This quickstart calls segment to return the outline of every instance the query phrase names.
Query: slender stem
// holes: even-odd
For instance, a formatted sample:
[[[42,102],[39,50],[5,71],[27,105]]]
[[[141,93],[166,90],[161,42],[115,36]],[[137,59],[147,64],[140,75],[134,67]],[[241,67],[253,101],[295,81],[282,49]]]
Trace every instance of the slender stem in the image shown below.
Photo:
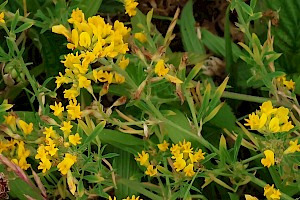
[[[253,96],[249,95],[236,93],[232,92],[224,91],[222,95],[223,98],[226,98],[239,100],[253,102],[262,103],[270,100],[273,104],[277,104],[277,101],[275,100],[273,100],[269,98]]]
[[[261,154],[258,154],[249,158],[242,161],[241,163],[244,164],[249,163],[249,162],[257,159],[263,157],[263,153],[259,153]]]

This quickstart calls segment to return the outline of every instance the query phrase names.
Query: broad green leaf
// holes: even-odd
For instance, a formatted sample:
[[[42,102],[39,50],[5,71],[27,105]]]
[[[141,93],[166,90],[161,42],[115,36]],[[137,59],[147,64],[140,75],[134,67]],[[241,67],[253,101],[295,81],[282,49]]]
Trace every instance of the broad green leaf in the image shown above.
[[[117,170],[118,176],[119,176],[125,179],[133,180],[136,181],[140,181],[140,177],[139,179],[138,176],[135,176],[139,170],[138,164],[137,163],[134,158],[134,156],[130,153],[119,148],[115,147],[108,149],[111,151],[119,154],[119,156],[115,158],[114,157],[113,168]],[[136,191],[131,188],[127,185],[121,184],[117,182],[117,188],[115,191],[115,196],[119,199],[124,198],[122,197],[130,196],[136,194]]]
[[[74,9],[79,8],[84,12],[86,20],[89,17],[94,16],[98,11],[102,3],[102,0],[72,0],[71,3],[70,8]]]
[[[201,39],[206,47],[216,54],[220,56],[225,57],[226,55],[225,43],[225,39],[215,35],[209,31],[205,29],[202,28],[201,31],[202,35],[202,39]],[[233,60],[235,61],[240,57],[241,53],[241,51],[237,45],[231,41],[232,51]]]
[[[186,51],[195,53],[204,54],[206,53],[204,46],[201,40],[198,38],[195,27],[196,22],[193,15],[193,1],[189,0],[186,4],[182,11],[180,19],[180,31],[182,35],[182,40]]]
[[[132,135],[115,130],[107,129],[103,129],[99,135],[99,137],[102,143],[105,143],[113,145],[113,146],[121,149],[135,155],[137,152],[141,152],[142,151],[144,147],[144,143],[143,140],[136,137]]]

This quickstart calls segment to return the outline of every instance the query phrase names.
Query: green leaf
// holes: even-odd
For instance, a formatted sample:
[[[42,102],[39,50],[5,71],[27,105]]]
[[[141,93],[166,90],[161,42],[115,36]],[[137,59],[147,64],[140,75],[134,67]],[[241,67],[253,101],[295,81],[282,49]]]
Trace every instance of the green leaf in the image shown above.
[[[180,31],[182,35],[182,40],[186,51],[195,53],[204,54],[206,53],[204,46],[202,42],[198,37],[196,32],[195,27],[196,22],[193,15],[193,1],[189,0],[186,4],[182,11],[180,19]]]
[[[8,2],[8,0],[7,0],[1,4],[0,5],[0,11],[4,10],[4,8]]]
[[[90,183],[100,183],[105,180],[104,178],[98,175],[86,175],[82,178],[88,181]]]
[[[16,33],[23,32],[23,31],[28,29],[34,24],[32,23],[27,22],[23,24],[17,28],[14,32]]]
[[[121,178],[137,181],[139,182],[140,180],[139,176],[136,176],[137,172],[139,172],[139,168],[136,161],[135,162],[134,156],[130,153],[119,148],[114,147],[109,149],[109,151],[114,152],[119,154],[120,156],[115,158],[113,164],[113,168],[117,170],[118,176],[123,177]],[[136,194],[136,192],[131,188],[127,185],[121,184],[117,182],[117,189],[115,189],[115,195],[118,199],[122,199],[123,197],[130,196]]]
[[[234,193],[228,193],[228,194],[230,198],[230,200],[239,200],[240,199],[238,194]]]
[[[70,8],[73,9],[80,8],[83,12],[85,15],[86,20],[87,18],[95,15],[98,11],[102,3],[102,0],[73,0],[75,1],[71,1],[71,3]]]
[[[240,2],[240,5],[243,11],[245,11],[249,16],[253,15],[253,11],[251,7],[244,2]]]
[[[198,65],[194,66],[186,78],[184,82],[185,85],[188,85],[193,78],[198,74],[202,67],[202,64],[199,63]]]
[[[238,160],[237,159],[239,151],[243,137],[243,135],[239,132],[237,137],[235,141],[234,148],[233,147],[234,151],[233,160],[234,162]]]
[[[113,145],[115,147],[119,148],[132,154],[137,154],[135,153],[140,152],[143,150],[144,144],[143,140],[126,133],[123,133],[119,131],[115,130],[108,129],[104,129],[100,132],[99,137],[102,143],[105,143]]]
[[[11,24],[11,32],[15,33],[14,32],[14,31],[17,25],[19,17],[19,10],[17,10]]]
[[[84,141],[82,145],[80,146],[79,151],[83,149],[91,143],[102,131],[106,123],[107,122],[103,121],[99,123],[92,132]]]
[[[202,36],[202,40],[205,46],[217,55],[225,57],[226,55],[225,43],[225,39],[215,35],[209,31],[205,29],[201,29]],[[240,57],[241,53],[241,51],[237,45],[231,41],[232,51],[233,60],[235,61]]]

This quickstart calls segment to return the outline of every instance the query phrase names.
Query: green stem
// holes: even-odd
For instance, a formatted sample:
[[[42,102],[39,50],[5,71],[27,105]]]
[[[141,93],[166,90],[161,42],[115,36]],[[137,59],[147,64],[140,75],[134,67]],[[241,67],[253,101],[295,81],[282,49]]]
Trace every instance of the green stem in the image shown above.
[[[253,96],[249,95],[236,93],[232,92],[224,91],[222,95],[223,98],[226,98],[239,100],[252,102],[261,103],[265,102],[270,100],[273,104],[277,104],[277,101],[275,100],[273,100],[269,98]]]
[[[263,157],[263,153],[259,153],[261,154],[258,154],[249,158],[242,161],[241,163],[244,164],[249,163],[249,162],[257,159]]]

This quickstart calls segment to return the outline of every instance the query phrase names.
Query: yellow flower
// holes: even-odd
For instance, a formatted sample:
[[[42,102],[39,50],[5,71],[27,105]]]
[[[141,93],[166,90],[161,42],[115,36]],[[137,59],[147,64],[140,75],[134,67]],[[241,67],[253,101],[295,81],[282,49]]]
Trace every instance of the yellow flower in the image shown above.
[[[19,160],[17,159],[12,159],[12,163],[13,162],[18,165],[21,169],[27,170],[30,166],[31,165],[27,163],[26,158],[29,157],[30,153],[30,150],[26,150],[25,147],[23,140],[22,142],[21,140],[18,144],[17,157],[18,155]]]
[[[79,37],[79,45],[83,47],[88,48],[91,44],[91,38],[89,34],[90,33],[84,32],[82,32]]]
[[[268,200],[280,200],[281,193],[280,193],[279,189],[274,189],[274,185],[273,183],[271,187],[268,183],[264,188],[264,195],[267,199]]]
[[[68,116],[72,119],[70,120],[74,120],[78,118],[79,119],[81,119],[81,116],[82,112],[80,110],[80,106],[79,102],[78,105],[76,100],[71,101],[73,100],[69,101],[69,105],[65,108],[67,108]]]
[[[140,165],[145,166],[147,167],[149,164],[149,154],[147,153],[144,152],[146,151],[142,151],[141,155],[140,153],[138,153],[138,157],[135,158],[136,161],[140,162]]]
[[[86,78],[85,76],[79,75],[78,78],[79,76],[78,81],[78,87],[81,88],[87,88],[91,86],[91,81]]]
[[[56,76],[56,79],[55,83],[57,84],[57,88],[58,88],[63,84],[71,83],[70,82],[70,81],[68,77],[63,76],[61,72],[59,72],[59,76]]]
[[[272,102],[270,101],[266,101],[268,102],[264,102],[262,105],[261,107],[260,105],[261,112],[266,114],[268,116],[273,113],[276,112],[276,109],[273,109]]]
[[[277,117],[275,117],[271,119],[269,125],[269,130],[274,133],[279,132],[280,131],[279,120]]]
[[[260,116],[254,113],[251,114],[249,114],[249,119],[245,119],[246,122],[248,122],[243,125],[247,126],[251,126],[249,127],[253,130],[257,130],[263,128],[267,121],[267,115],[264,113],[259,117]]]
[[[267,158],[263,158],[262,157],[261,162],[266,168],[266,165],[269,169],[269,167],[274,165],[275,163],[274,152],[270,150],[265,150],[264,153],[266,157]]]
[[[189,157],[192,163],[197,162],[198,162],[205,159],[204,154],[206,153],[204,152],[203,154],[201,149],[200,149],[196,152],[193,153],[195,154],[189,153]]]
[[[25,121],[21,120],[19,120],[18,123],[24,134],[25,135],[26,135],[30,134],[33,130],[33,123],[31,123],[27,124]]]
[[[108,82],[109,84],[112,83],[113,78],[113,74],[106,71],[100,70],[99,71],[93,70],[93,76],[95,80],[96,83],[99,79],[100,82]]]
[[[279,120],[280,125],[282,123],[287,123],[289,118],[288,113],[289,115],[289,109],[286,108],[281,106],[281,107],[278,108],[275,114],[275,115]]]
[[[5,121],[3,122],[8,125],[14,130],[16,129],[16,116],[15,116],[11,114],[7,115],[9,116],[4,116]]]
[[[64,121],[62,127],[60,128],[63,132],[65,137],[71,133],[71,129],[73,126],[72,124],[71,126],[71,121],[65,122],[67,121]]]
[[[124,77],[121,75],[117,73],[114,73],[114,75],[115,83],[120,84],[125,82],[125,77]]]
[[[52,27],[52,32],[57,34],[61,34],[65,36],[67,39],[68,40],[70,40],[71,36],[71,32],[64,26],[61,24],[60,25],[56,25]]]
[[[57,138],[56,131],[52,129],[54,128],[52,126],[49,128],[45,127],[45,129],[43,133],[44,134],[46,135],[46,138],[51,138],[49,137],[53,138]]]
[[[173,156],[171,157],[174,159],[179,156],[181,150],[181,146],[180,148],[178,144],[172,144],[172,148],[171,146],[170,150]]]
[[[78,144],[81,144],[81,139],[82,139],[77,132],[75,135],[69,135],[69,142],[75,146]]]
[[[295,87],[295,83],[292,79],[289,81],[283,81],[283,83],[287,88],[289,90],[293,90]]]
[[[58,169],[63,175],[67,174],[68,171],[77,160],[77,157],[72,155],[72,154],[67,153],[66,152],[65,157],[62,162],[61,162],[57,165]]]
[[[125,70],[129,63],[129,59],[127,58],[126,60],[125,57],[124,55],[118,64],[121,69]]]
[[[107,200],[117,200],[115,196],[113,198],[109,196],[109,199]]]
[[[294,129],[294,125],[291,124],[291,121],[290,121],[286,123],[281,126],[281,130],[279,131],[284,132],[286,132],[292,129],[293,127]]]
[[[193,169],[193,164],[190,164],[186,166],[183,171],[185,172],[185,176],[191,177],[194,176],[195,173]]]
[[[28,164],[25,158],[20,158],[19,160],[15,159],[10,160],[13,162],[21,168],[21,169],[26,170],[32,165]]]
[[[138,4],[138,3],[133,0],[124,0],[125,8],[126,12],[124,13],[127,14],[131,17],[136,15],[137,11],[136,12],[136,8]]]
[[[169,143],[166,142],[166,140],[164,140],[163,143],[157,145],[159,149],[159,150],[164,152],[168,149]]]
[[[159,76],[164,76],[168,73],[169,69],[170,68],[167,68],[163,65],[165,65],[164,60],[160,59],[155,66],[155,70],[154,68],[155,73]]]
[[[72,89],[64,90],[63,94],[64,92],[64,98],[66,98],[70,100],[77,99],[75,98],[79,95],[79,91],[75,88],[70,88]]]
[[[63,107],[61,102],[58,103],[58,105],[56,101],[54,105],[50,105],[50,109],[51,109],[55,112],[53,114],[56,116],[62,116],[62,112],[64,111],[64,107]]]
[[[157,173],[157,168],[155,168],[155,170],[153,165],[150,165],[147,167],[147,171],[146,169],[145,174],[151,176],[155,176]]]
[[[255,197],[247,194],[246,193],[245,198],[247,200],[257,200],[259,199]]]
[[[45,146],[45,150],[47,150],[50,155],[53,156],[55,155],[58,150],[58,148],[55,148],[55,144],[56,145],[53,141],[53,140],[49,138],[47,141],[48,141],[48,146]]]
[[[183,153],[187,153],[185,154],[192,153],[193,152],[193,148],[191,148],[191,142],[188,141],[187,143],[184,139],[183,143],[179,142],[179,144]]]
[[[178,172],[186,167],[186,162],[183,158],[183,154],[182,153],[180,154],[176,157],[175,163],[174,161],[174,166],[177,172]]]
[[[284,151],[284,155],[285,154],[293,153],[297,151],[300,152],[300,145],[298,145],[298,139],[294,140],[296,141],[290,141],[289,144],[290,146]]]
[[[39,146],[37,150],[37,154],[35,155],[35,159],[41,159],[39,160],[45,159],[46,159],[46,158],[49,153],[45,150],[45,146],[43,144],[39,145]]]
[[[1,12],[0,15],[0,23],[5,23],[4,16],[4,12]]]
[[[134,38],[141,42],[142,43],[146,42],[147,40],[146,35],[144,33],[138,32],[140,33],[135,33],[134,36]]]
[[[72,18],[68,19],[68,22],[72,24],[76,22],[79,23],[84,22],[85,20],[84,14],[78,7],[77,9],[72,11],[71,17]]]
[[[134,194],[132,197],[128,197],[125,199],[122,200],[143,200],[138,198],[140,198],[138,195],[136,198]]]
[[[43,158],[41,158],[41,162],[39,164],[38,169],[41,169],[43,173],[47,173],[45,172],[51,168],[51,164],[50,160],[45,157]]]

